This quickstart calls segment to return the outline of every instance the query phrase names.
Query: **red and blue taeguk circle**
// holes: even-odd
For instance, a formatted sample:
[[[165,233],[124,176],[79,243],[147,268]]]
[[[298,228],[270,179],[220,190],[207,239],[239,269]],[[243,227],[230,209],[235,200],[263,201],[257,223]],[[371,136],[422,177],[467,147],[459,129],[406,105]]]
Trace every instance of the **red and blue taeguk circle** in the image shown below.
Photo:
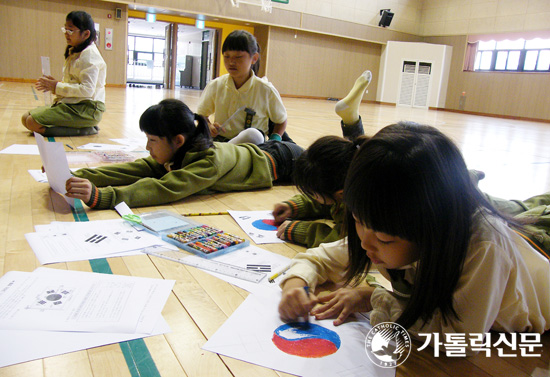
[[[341,344],[340,337],[333,331],[315,324],[294,322],[282,325],[275,330],[273,336],[272,340],[276,347],[287,354],[308,358],[318,358],[330,355],[336,352],[339,348]]]
[[[256,228],[262,230],[269,231],[273,231],[277,230],[277,227],[273,219],[262,219],[260,220],[256,220],[252,222],[252,225]]]

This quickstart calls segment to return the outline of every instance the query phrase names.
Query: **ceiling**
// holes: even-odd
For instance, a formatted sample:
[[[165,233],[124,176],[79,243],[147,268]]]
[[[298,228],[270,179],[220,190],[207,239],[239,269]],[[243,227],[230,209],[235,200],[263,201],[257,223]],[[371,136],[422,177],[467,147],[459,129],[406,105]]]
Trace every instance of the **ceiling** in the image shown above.
[[[134,4],[129,5],[129,9],[150,13],[166,15],[177,16],[194,19],[199,19],[207,21],[216,21],[239,25],[255,26],[257,24],[253,22],[223,19],[218,17],[203,15],[181,11],[162,9]],[[164,35],[164,28],[169,23],[165,22],[157,21],[153,23],[149,23],[145,20],[131,19],[130,17],[129,21],[142,21],[140,22],[136,22],[135,27],[147,34],[144,35],[150,35],[150,33],[159,33],[157,35]],[[187,25],[179,24],[178,31],[189,32],[196,32],[198,29],[191,25]],[[133,27],[130,23],[128,27]],[[130,32],[132,29],[128,28]]]

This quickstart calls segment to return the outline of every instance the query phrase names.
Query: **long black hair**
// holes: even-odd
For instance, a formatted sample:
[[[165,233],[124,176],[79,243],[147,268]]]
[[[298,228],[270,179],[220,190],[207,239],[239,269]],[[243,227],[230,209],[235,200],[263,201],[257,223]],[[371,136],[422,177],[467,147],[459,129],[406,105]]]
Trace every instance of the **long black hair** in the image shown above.
[[[234,30],[227,36],[222,46],[222,54],[227,51],[244,51],[248,53],[252,56],[256,53],[260,54],[260,47],[256,39],[252,34],[247,31],[243,30]],[[259,55],[257,61],[253,64],[251,68],[255,74],[257,74],[260,66],[260,57]]]
[[[86,30],[90,31],[90,35],[84,42],[77,46],[73,47],[68,45],[65,51],[65,59],[72,53],[77,53],[82,51],[96,40],[97,36],[95,28],[95,24],[91,15],[84,11],[72,11],[66,16],[66,21],[71,21],[75,27],[77,27],[81,33],[86,31]]]
[[[316,195],[335,200],[334,193],[343,189],[347,170],[351,163],[353,157],[360,145],[368,139],[367,137],[359,137],[356,141],[352,141],[336,136],[325,136],[318,139],[305,150],[296,161],[294,171],[294,183],[303,194],[312,198]]]
[[[398,237],[414,243],[420,253],[411,296],[403,312],[396,322],[408,328],[421,318],[426,324],[437,308],[441,311],[444,321],[458,317],[453,305],[453,297],[463,266],[472,232],[474,213],[479,209],[485,209],[490,213],[500,216],[472,182],[464,160],[457,146],[447,137],[435,128],[408,122],[402,122],[386,127],[361,146],[349,169],[344,188],[344,200],[347,210],[348,243],[350,263],[347,273],[348,282],[357,282],[369,269],[371,262],[361,247],[361,242],[355,230],[354,219],[370,229]]]
[[[141,116],[139,122],[140,130],[148,134],[169,139],[182,134],[185,138],[185,143],[176,153],[173,160],[176,168],[180,167],[186,152],[193,148],[200,150],[205,150],[214,146],[207,122],[203,116],[193,113],[186,104],[177,99],[165,99],[157,104],[149,107]]]

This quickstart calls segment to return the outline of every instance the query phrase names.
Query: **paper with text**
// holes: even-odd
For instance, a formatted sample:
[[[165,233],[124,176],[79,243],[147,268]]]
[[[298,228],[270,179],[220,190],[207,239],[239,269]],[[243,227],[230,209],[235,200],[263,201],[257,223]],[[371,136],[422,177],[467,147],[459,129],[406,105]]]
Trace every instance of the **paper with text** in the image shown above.
[[[174,284],[173,280],[154,279],[44,268],[40,268],[31,273],[15,271],[7,272],[0,280],[0,330],[25,330],[132,333],[148,333],[152,332]]]
[[[133,225],[121,219],[82,222],[53,222],[47,225],[39,225],[35,227],[36,232],[24,234],[27,240],[41,264],[45,264],[63,262],[103,258],[126,252],[137,250],[152,246],[159,245],[174,250],[178,248],[165,242],[161,238]]]

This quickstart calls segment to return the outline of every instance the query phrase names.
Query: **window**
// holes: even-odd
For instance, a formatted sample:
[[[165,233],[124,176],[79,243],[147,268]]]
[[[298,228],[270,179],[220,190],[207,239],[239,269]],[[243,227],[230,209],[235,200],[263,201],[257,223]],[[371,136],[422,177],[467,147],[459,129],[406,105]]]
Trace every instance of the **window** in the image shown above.
[[[473,71],[497,71],[520,72],[550,72],[550,39],[544,39],[538,38],[527,40],[521,38],[516,40],[491,41],[481,41],[474,43],[468,43],[467,52],[467,56],[475,56],[473,67]],[[467,70],[472,70],[472,66],[464,68]]]
[[[166,46],[165,39],[162,37],[135,35],[128,35],[128,53],[127,82],[143,82],[162,83],[164,76],[164,51]]]

